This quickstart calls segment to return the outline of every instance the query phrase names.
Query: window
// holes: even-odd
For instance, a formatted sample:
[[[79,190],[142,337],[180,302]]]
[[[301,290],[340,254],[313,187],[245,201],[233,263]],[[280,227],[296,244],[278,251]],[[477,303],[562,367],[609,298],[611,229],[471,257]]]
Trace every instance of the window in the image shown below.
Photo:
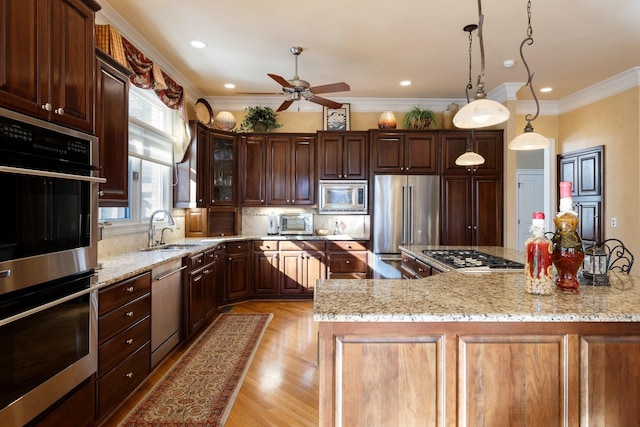
[[[100,220],[113,222],[115,224],[129,224],[146,223],[153,212],[159,209],[170,210],[172,202],[171,193],[174,133],[174,129],[181,129],[176,125],[180,119],[176,111],[168,108],[159,100],[153,91],[140,89],[132,86],[129,93],[129,208],[100,208]]]

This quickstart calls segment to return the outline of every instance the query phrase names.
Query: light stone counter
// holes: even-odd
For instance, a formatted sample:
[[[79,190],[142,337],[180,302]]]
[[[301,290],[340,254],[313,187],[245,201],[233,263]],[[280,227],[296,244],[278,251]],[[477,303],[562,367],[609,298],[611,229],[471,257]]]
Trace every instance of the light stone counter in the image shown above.
[[[151,270],[156,266],[173,259],[189,256],[205,251],[221,243],[236,241],[257,240],[316,240],[335,241],[368,240],[368,236],[342,234],[338,235],[318,236],[313,235],[290,236],[268,235],[254,235],[228,236],[217,238],[188,238],[180,241],[168,242],[172,244],[188,243],[198,245],[187,249],[167,251],[147,251],[141,250],[105,257],[98,256],[98,260],[103,267],[96,271],[98,275],[97,289]]]
[[[579,295],[558,293],[548,296],[529,295],[524,289],[524,277],[522,272],[465,274],[453,270],[419,280],[390,280],[386,279],[348,280],[323,280],[316,283],[314,302],[314,320],[324,322],[640,322],[640,277],[610,273],[611,287],[581,286]],[[522,262],[522,254],[516,251],[501,248],[479,247],[474,249]],[[421,250],[437,248],[426,246],[406,246],[404,250],[433,265],[433,261],[422,255]]]

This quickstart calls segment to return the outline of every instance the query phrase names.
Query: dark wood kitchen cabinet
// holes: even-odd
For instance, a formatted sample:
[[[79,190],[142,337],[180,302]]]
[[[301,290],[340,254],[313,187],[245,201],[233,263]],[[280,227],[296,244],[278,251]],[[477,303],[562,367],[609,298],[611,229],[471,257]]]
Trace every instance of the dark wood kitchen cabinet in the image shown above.
[[[438,170],[438,131],[413,131],[409,130],[395,131],[378,131],[374,130],[370,132],[371,144],[371,173],[376,174],[436,174]]]
[[[250,241],[240,241],[236,242],[227,242],[226,247],[226,295],[225,302],[230,302],[251,296],[251,281],[252,277],[251,272],[250,245]]]
[[[467,141],[471,136],[471,131],[447,131],[441,133],[441,153],[442,165],[441,188],[441,245],[472,245],[503,246],[503,181],[502,177],[503,149],[502,130],[497,131],[474,131],[473,149],[485,158],[485,164],[472,167],[462,167],[455,165],[455,159],[466,151]]]
[[[278,295],[282,278],[279,265],[278,241],[253,241],[253,279],[254,287],[253,292],[255,297],[266,296],[272,297]]]
[[[317,279],[325,279],[327,270],[326,264],[325,241],[292,241],[280,241],[280,269],[283,274],[283,279],[281,283],[280,294],[292,297],[295,296],[312,296],[315,288],[315,283]]]
[[[94,133],[94,86],[95,82],[94,15],[101,5],[91,0],[4,0],[0,9],[0,38],[3,42],[0,51],[0,106],[88,133]]]
[[[150,302],[151,274],[148,272],[99,290],[98,298],[98,366],[96,386],[96,420],[102,419],[121,403],[146,377],[150,371],[151,354],[150,333],[151,328],[150,324],[151,300]]]
[[[185,236],[192,237],[222,236],[239,234],[241,230],[241,211],[238,205],[238,164],[237,160],[238,144],[236,133],[213,130],[193,120],[190,124],[192,135],[188,150],[181,162],[175,164],[176,184],[174,188],[174,207],[185,208]]]
[[[327,279],[364,279],[368,277],[368,241],[329,241],[327,250],[328,258]]]
[[[267,176],[266,180],[267,188],[267,205],[276,206],[286,206],[299,205],[310,206],[316,203],[315,193],[316,183],[316,144],[315,135],[307,134],[275,134],[267,136],[267,159],[266,164]]]
[[[99,205],[105,207],[128,207],[128,178],[129,174],[128,161],[128,99],[130,70],[120,64],[101,50],[96,48],[97,63],[96,68],[96,106],[95,133],[99,140],[99,157],[100,177],[106,178],[106,182],[101,184],[99,188]]]
[[[342,179],[355,180],[361,180],[368,179],[368,132],[349,132],[318,132],[319,139],[318,156],[318,163],[319,179],[324,180],[338,180]]]
[[[266,167],[266,156],[267,144],[265,135],[244,135],[240,137],[240,151],[239,155],[240,165],[240,202],[242,206],[263,206],[267,203],[266,188],[266,180],[267,176]]]
[[[579,218],[578,233],[586,245],[592,245],[603,240],[603,228],[604,224],[602,215],[604,199],[604,145],[558,155],[557,164],[557,174],[559,182],[572,182],[572,197],[575,210],[578,214]]]

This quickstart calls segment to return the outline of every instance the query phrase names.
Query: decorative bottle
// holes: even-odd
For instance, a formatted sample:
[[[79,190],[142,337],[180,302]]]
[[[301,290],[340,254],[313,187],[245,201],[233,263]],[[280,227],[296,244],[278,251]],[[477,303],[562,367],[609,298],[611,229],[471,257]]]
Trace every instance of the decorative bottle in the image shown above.
[[[583,262],[584,257],[584,253],[582,241],[577,231],[579,221],[578,214],[573,210],[571,192],[572,182],[560,182],[560,208],[554,219],[556,230],[552,240],[553,244],[553,263],[556,269],[556,287],[561,291],[575,294],[579,292],[579,282],[577,274]]]
[[[552,241],[546,238],[544,234],[545,226],[545,217],[543,212],[534,212],[532,216],[532,224],[531,228],[532,236],[525,243],[525,291],[531,294],[548,295],[554,293],[555,289],[553,277],[553,265],[552,258],[553,246]]]

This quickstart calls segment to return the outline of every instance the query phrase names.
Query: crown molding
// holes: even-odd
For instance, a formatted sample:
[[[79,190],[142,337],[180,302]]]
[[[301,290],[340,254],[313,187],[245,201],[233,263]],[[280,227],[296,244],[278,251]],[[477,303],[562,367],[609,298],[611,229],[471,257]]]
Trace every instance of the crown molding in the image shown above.
[[[640,85],[640,66],[636,66],[628,70],[609,78],[590,86],[564,98],[558,101],[558,114],[565,113],[576,109]]]

